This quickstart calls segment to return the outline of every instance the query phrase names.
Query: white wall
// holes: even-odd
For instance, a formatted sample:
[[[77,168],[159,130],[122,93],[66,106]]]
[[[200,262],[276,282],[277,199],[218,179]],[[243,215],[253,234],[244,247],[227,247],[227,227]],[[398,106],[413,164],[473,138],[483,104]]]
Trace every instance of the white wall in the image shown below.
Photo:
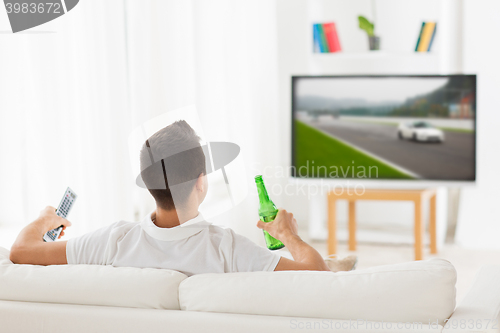
[[[422,1],[372,0],[343,1],[339,0],[278,0],[278,36],[280,111],[285,126],[280,144],[287,148],[283,154],[283,165],[290,164],[290,129],[291,91],[290,75],[328,74],[429,74],[457,72],[457,53],[444,51],[442,45],[448,50],[455,47],[459,42],[455,36],[460,19],[457,14],[460,1],[444,0],[440,1],[428,0]],[[410,235],[413,222],[413,208],[411,203],[399,202],[360,202],[357,211],[358,224],[374,227],[382,225],[390,227],[407,227]],[[333,21],[336,23],[343,52],[338,54],[312,54],[312,23]],[[431,54],[415,54],[414,50],[422,21],[439,21],[438,33]],[[381,38],[381,52],[369,53],[367,35],[358,28],[357,15],[362,15],[375,20],[376,32]],[[309,201],[306,195],[293,195],[282,199],[285,206],[291,208],[302,223],[306,224],[309,219]],[[447,198],[445,189],[440,188],[438,202],[438,222],[442,229],[447,217]],[[339,204],[339,221],[341,226],[346,223],[347,208],[345,204]],[[324,201],[315,204],[314,209],[324,211]],[[315,234],[326,234],[325,226]]]
[[[478,176],[476,188],[462,188],[457,234],[457,243],[467,247],[490,248],[500,248],[499,236],[500,232],[500,196],[498,188],[500,184],[500,162],[498,146],[499,142],[498,130],[500,123],[500,110],[498,98],[500,90],[500,45],[496,36],[500,30],[500,2],[495,0],[464,0],[464,26],[463,64],[465,73],[478,73],[477,109],[477,165]]]

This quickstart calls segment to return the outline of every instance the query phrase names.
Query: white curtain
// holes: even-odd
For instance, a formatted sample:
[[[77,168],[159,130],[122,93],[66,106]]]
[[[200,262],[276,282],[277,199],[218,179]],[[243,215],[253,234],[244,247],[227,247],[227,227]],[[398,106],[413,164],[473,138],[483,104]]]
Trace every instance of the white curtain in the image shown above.
[[[41,209],[47,205],[57,206],[67,185],[71,187],[79,196],[70,216],[75,225],[67,231],[69,235],[80,234],[112,221],[133,216],[132,187],[126,180],[128,168],[126,137],[132,125],[132,119],[129,105],[124,12],[123,1],[119,0],[83,1],[70,13],[48,24],[23,34],[3,35],[2,39],[0,93],[0,150],[2,158],[0,165],[0,224],[18,232],[20,228],[36,217]],[[6,28],[6,18],[2,18],[2,27]]]
[[[2,36],[0,59],[0,203],[0,236],[15,234],[48,203],[56,207],[67,185],[72,187],[79,196],[70,215],[73,225],[67,236],[75,236],[121,219],[138,220],[154,203],[146,191],[135,186],[129,163],[127,140],[132,129],[159,114],[195,103],[208,139],[235,142],[241,146],[251,188],[256,163],[262,165],[278,163],[282,155],[276,144],[283,133],[278,119],[275,2],[266,0],[251,1],[121,0],[85,0],[68,14],[34,30],[44,32]],[[263,239],[256,227],[256,198],[252,190],[246,201],[220,218],[226,224],[256,240]],[[0,17],[0,27],[8,31],[7,17]]]

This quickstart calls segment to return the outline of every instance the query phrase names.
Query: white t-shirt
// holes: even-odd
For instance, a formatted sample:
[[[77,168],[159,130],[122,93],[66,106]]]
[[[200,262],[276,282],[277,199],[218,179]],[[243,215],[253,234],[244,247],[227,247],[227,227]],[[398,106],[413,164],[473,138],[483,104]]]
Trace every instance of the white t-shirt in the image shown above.
[[[71,239],[67,242],[66,252],[68,264],[84,264],[111,265],[117,267],[159,268],[177,270],[189,276],[202,273],[248,272],[252,271],[273,271],[280,260],[279,255],[257,245],[245,237],[237,234],[233,230],[215,226],[205,221],[201,214],[195,218],[173,228],[159,228],[151,221],[151,214],[148,214],[141,223],[120,221],[79,237]]]

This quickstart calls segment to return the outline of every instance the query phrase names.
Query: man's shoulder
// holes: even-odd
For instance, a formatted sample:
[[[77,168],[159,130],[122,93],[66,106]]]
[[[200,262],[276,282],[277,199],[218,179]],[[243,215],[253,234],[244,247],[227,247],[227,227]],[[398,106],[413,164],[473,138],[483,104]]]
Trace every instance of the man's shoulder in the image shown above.
[[[137,222],[122,221],[118,221],[105,226],[100,228],[94,231],[89,233],[89,234],[93,234],[93,236],[97,236],[101,235],[102,236],[107,237],[110,235],[116,234],[120,234],[122,235],[127,233],[133,229],[135,227],[141,225]]]
[[[210,224],[208,228],[210,235],[210,237],[215,238],[219,238],[222,240],[226,240],[233,244],[234,246],[234,242],[241,243],[251,242],[251,240],[244,236],[236,232],[231,228],[223,226],[213,225],[215,224]]]
[[[211,234],[232,235],[236,234],[235,233],[232,229],[228,227],[211,224],[209,226],[208,224],[208,229]]]
[[[210,224],[206,226],[206,230],[208,231],[208,235],[210,235],[210,237],[219,237],[224,235],[227,234],[228,231],[224,228],[216,225]]]
[[[114,227],[112,228],[125,227],[132,227],[140,225],[140,222],[133,222],[121,220],[116,222],[115,222],[110,225]]]
[[[141,229],[140,228],[140,224],[139,222],[135,222],[125,221],[121,220],[110,225],[108,227],[112,233],[117,233],[115,232],[122,233],[126,233],[130,231],[135,228]]]

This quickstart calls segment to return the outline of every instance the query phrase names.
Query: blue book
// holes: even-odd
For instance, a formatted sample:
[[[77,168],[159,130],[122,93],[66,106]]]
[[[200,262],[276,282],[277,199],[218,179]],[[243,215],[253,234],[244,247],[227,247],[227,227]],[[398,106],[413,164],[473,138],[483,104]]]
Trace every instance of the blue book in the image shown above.
[[[320,37],[319,24],[314,24],[313,27],[313,51],[316,53],[324,52],[322,49],[322,47]]]

